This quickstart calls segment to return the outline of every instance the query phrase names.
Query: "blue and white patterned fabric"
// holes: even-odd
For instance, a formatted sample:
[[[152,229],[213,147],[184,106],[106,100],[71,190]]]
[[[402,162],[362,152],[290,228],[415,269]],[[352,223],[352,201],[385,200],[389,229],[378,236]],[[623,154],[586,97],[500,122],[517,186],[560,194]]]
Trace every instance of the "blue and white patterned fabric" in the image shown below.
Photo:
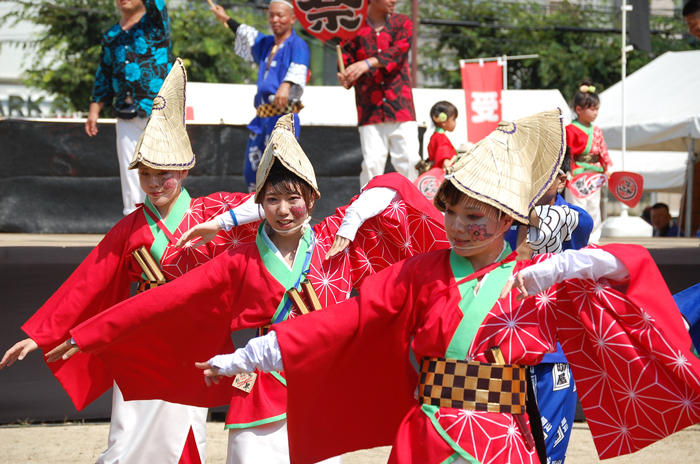
[[[290,36],[279,46],[271,61],[270,57],[275,41],[274,35],[265,35],[254,28],[242,23],[236,30],[235,53],[247,61],[256,63],[259,67],[257,83],[257,93],[254,100],[254,107],[270,103],[270,97],[274,97],[282,82],[288,82],[299,85],[303,90],[307,78],[310,55],[307,43],[293,31]],[[244,175],[249,187],[254,189],[256,173],[258,164],[273,128],[281,115],[264,118],[255,117],[247,127],[252,132],[246,150]],[[299,116],[294,114],[295,135],[299,137]]]
[[[123,108],[128,93],[138,108],[138,116],[147,117],[151,112],[153,100],[158,93],[172,65],[172,52],[170,40],[170,23],[166,6],[164,0],[144,0],[146,12],[139,22],[125,32],[118,23],[108,30],[103,37],[99,66],[96,74],[91,102],[102,102],[106,105],[113,105],[115,109]]]
[[[563,464],[565,459],[576,410],[577,398],[575,383],[561,346],[557,342],[557,351],[545,355],[540,364],[530,368],[532,382],[542,423],[545,440],[547,464]],[[528,239],[533,245],[534,254],[580,249],[586,246],[593,227],[593,219],[584,209],[570,204],[558,193],[553,208],[549,206],[537,207],[538,215],[543,223],[541,230],[528,230]],[[517,244],[517,226],[513,226],[504,236],[514,250]]]

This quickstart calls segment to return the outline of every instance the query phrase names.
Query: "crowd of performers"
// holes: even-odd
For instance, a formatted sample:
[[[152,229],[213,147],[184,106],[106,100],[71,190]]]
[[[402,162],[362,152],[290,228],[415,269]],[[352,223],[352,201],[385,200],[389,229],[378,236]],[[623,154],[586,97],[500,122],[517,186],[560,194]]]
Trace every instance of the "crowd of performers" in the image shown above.
[[[79,410],[113,387],[113,405],[108,447],[97,463],[204,463],[207,408],[229,404],[227,463],[339,462],[345,452],[393,443],[392,463],[564,463],[578,397],[582,404],[601,459],[633,452],[700,420],[700,365],[690,339],[700,342],[700,286],[672,297],[647,251],[632,245],[588,246],[599,234],[599,198],[578,199],[566,187],[572,173],[607,172],[611,164],[600,129],[593,125],[600,102],[590,82],[583,82],[572,101],[577,121],[564,128],[560,110],[500,124],[497,130],[459,157],[446,134],[456,128],[457,107],[438,101],[429,114],[436,129],[428,145],[429,161],[446,175],[432,204],[409,182],[417,176],[417,134],[406,59],[412,26],[404,15],[393,15],[393,1],[373,0],[361,34],[344,49],[346,72],[338,76],[345,88],[355,85],[363,155],[362,192],[334,214],[311,224],[315,201],[321,198],[312,165],[298,143],[300,98],[308,77],[309,47],[293,32],[293,7],[284,0],[272,0],[268,13],[272,36],[236,21],[217,5],[211,10],[235,35],[235,53],[259,66],[257,109],[245,155],[245,178],[251,193],[218,193],[192,199],[182,184],[196,161],[185,128],[186,71],[180,59],[171,64],[167,9],[161,0],[126,0],[118,4],[123,19],[105,35],[86,133],[97,134],[97,115],[104,104],[114,102],[126,214],[42,308],[22,328],[28,337],[5,352],[0,369],[38,349]],[[254,328],[259,336],[234,352],[231,332]],[[381,175],[388,153],[400,174]],[[408,358],[411,349],[418,359],[418,374]]]
[[[583,209],[566,203],[557,192],[565,183],[569,160],[560,110],[500,124],[498,129],[450,166],[432,205],[400,174],[378,175],[349,204],[311,226],[314,204],[321,196],[312,166],[297,141],[294,115],[278,117],[258,165],[254,193],[217,193],[193,200],[182,185],[195,161],[184,124],[186,72],[178,59],[164,82],[128,167],[137,172],[146,202],[119,222],[44,306],[22,327],[28,336],[6,352],[0,364],[4,368],[38,348],[79,410],[114,386],[109,446],[97,462],[204,463],[206,408],[230,404],[225,428],[229,430],[227,463],[340,462],[343,452],[393,444],[390,462],[443,463],[563,462],[577,393],[601,458],[629,454],[700,420],[700,369],[686,324],[648,252],[633,245],[585,246],[594,223]],[[234,352],[230,333],[244,328],[257,328],[259,336]],[[684,308],[698,308],[698,290],[689,289],[680,300]],[[449,107],[436,116],[437,124],[455,120]],[[420,365],[418,374],[408,358],[412,349]],[[138,295],[128,298],[131,283],[138,282]],[[528,389],[540,410],[527,403]],[[689,311],[692,324],[700,311]]]

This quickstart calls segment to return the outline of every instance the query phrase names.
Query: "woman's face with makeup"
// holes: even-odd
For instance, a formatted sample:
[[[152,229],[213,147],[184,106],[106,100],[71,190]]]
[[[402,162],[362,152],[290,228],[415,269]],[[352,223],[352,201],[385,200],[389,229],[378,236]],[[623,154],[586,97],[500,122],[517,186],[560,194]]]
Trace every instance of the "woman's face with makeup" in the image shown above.
[[[489,250],[493,247],[501,248],[503,241],[498,236],[503,234],[510,226],[509,216],[499,215],[496,209],[488,205],[477,205],[470,202],[462,202],[451,204],[447,202],[444,219],[447,238],[453,245],[454,252],[461,256],[470,257]]]
[[[187,177],[188,171],[159,170],[140,164],[138,170],[140,185],[154,206],[164,206],[175,200],[179,195],[182,181]]]
[[[283,231],[293,229],[304,223],[309,214],[309,208],[313,206],[313,199],[311,205],[307,206],[302,195],[297,192],[289,194],[277,193],[268,188],[266,191],[262,204],[265,215],[268,222],[274,229]]]

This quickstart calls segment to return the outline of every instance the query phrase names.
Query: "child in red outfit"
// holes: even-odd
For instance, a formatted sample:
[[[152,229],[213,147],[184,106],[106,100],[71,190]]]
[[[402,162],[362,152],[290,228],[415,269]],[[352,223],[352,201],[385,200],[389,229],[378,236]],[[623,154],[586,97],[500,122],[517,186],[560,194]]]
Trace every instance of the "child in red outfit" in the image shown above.
[[[573,157],[571,165],[571,173],[573,177],[586,172],[599,172],[607,175],[612,163],[600,127],[592,125],[597,117],[600,101],[591,80],[583,80],[573,99],[572,108],[576,114],[576,119],[566,127],[566,141],[571,150]],[[594,220],[594,227],[588,243],[596,243],[601,236],[600,189],[585,198],[578,198],[567,188],[565,192],[565,200],[586,210]]]
[[[431,108],[430,113],[432,119],[435,125],[435,131],[430,139],[428,147],[428,159],[434,163],[432,167],[439,167],[445,169],[453,164],[457,154],[455,149],[445,132],[453,132],[456,126],[456,119],[458,115],[458,110],[454,105],[446,101],[440,101]]]

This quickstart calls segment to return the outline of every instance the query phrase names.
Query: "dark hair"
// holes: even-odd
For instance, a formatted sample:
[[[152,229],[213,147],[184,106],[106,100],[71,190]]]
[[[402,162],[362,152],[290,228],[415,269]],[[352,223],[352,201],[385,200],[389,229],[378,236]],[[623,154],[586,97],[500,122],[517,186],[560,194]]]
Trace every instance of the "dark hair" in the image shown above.
[[[431,118],[434,120],[438,119],[440,113],[445,113],[448,118],[454,116],[456,119],[458,116],[458,110],[456,106],[449,102],[445,101],[438,102],[431,108],[430,113]]]
[[[565,155],[560,166],[560,170],[565,173],[568,173],[570,170],[570,164],[572,156],[571,151],[571,149],[567,144],[566,147]]]
[[[653,210],[665,209],[668,212],[670,212],[669,207],[667,204],[663,203],[656,203],[650,208]]]
[[[599,98],[596,92],[581,92],[581,86],[593,86],[593,82],[589,79],[583,79],[579,84],[572,100],[572,109],[575,113],[577,107],[580,107],[584,109],[599,106],[600,102]]]
[[[315,193],[312,187],[305,181],[284,167],[279,162],[275,162],[260,192],[256,197],[255,202],[261,205],[265,195],[269,193],[286,195],[291,194],[299,194],[303,199],[311,215],[312,212],[311,201],[315,199]]]
[[[685,5],[682,10],[682,16],[684,17],[692,15],[700,11],[700,0],[689,0]]]

